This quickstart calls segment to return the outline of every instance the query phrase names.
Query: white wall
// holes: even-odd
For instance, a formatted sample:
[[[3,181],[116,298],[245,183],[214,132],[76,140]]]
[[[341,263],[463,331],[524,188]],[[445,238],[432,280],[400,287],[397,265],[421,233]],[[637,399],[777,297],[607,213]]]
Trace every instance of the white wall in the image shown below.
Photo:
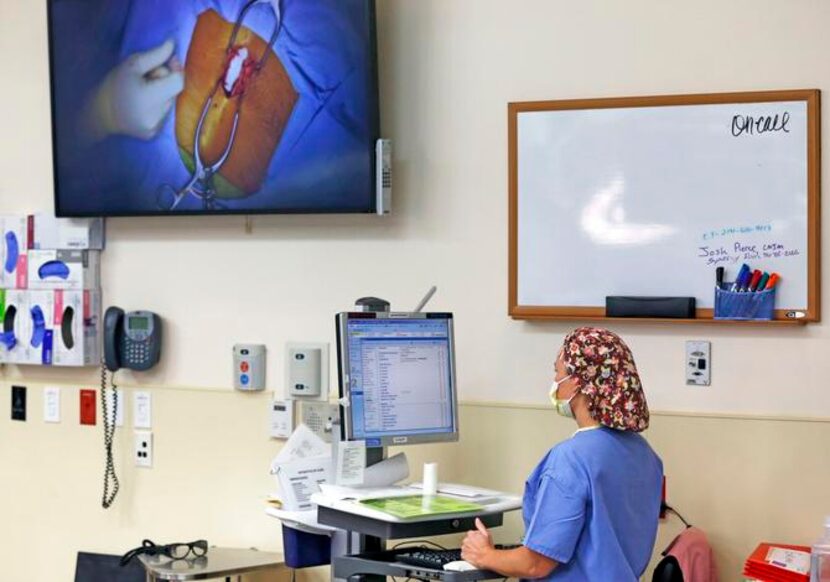
[[[265,342],[269,347],[269,387],[280,389],[282,345],[289,340],[333,340],[333,314],[367,293],[389,298],[398,309],[413,306],[431,283],[440,287],[431,307],[457,313],[458,371],[464,400],[544,403],[558,341],[576,323],[524,323],[507,318],[506,102],[520,100],[797,88],[829,89],[830,4],[817,0],[703,0],[693,3],[650,0],[609,1],[379,0],[382,118],[384,133],[395,141],[395,215],[384,219],[366,216],[279,216],[254,218],[253,234],[246,234],[242,217],[111,219],[104,263],[105,304],[157,310],[166,321],[164,362],[154,372],[120,380],[158,390],[165,437],[158,446],[158,456],[184,449],[184,442],[228,435],[237,446],[252,446],[264,463],[275,447],[256,431],[237,433],[238,423],[260,423],[253,401],[228,393],[220,396],[232,424],[215,411],[212,395],[188,391],[186,398],[167,398],[168,388],[191,387],[223,391],[230,386],[230,346],[236,341]],[[632,344],[653,409],[712,411],[731,408],[767,415],[830,416],[824,379],[830,371],[827,325],[799,328],[614,325]],[[0,0],[0,111],[4,111],[0,158],[0,213],[51,210],[52,188],[45,3]],[[52,515],[39,524],[30,521],[41,497],[50,491],[37,485],[54,472],[51,459],[26,450],[62,442],[36,418],[23,427],[10,425],[7,408],[0,408],[0,492],[17,490],[27,511],[11,513],[13,525],[0,535],[0,560],[7,563],[25,543],[11,532],[22,526],[32,535],[58,529],[60,541],[72,540],[72,522],[87,519],[86,510]],[[172,498],[159,497],[158,481],[176,484],[180,471],[208,477],[214,470],[185,455],[177,468],[161,469],[129,483],[134,501],[127,514],[101,518],[83,541],[111,551],[142,535],[142,503],[158,502],[173,511],[187,494],[171,486]],[[228,512],[248,506],[253,487],[235,485],[259,473],[247,456],[229,460],[224,480],[203,479],[201,495],[226,498]],[[713,340],[713,387],[704,390],[685,387],[682,377],[684,339]],[[6,367],[4,380],[95,386],[95,372]],[[750,465],[769,476],[777,471],[773,460],[721,449],[716,468]],[[802,480],[818,479],[829,460],[821,443],[803,442]],[[226,544],[251,543],[221,511],[208,527]],[[95,462],[85,465],[65,464],[61,479],[94,484],[99,478]],[[101,445],[74,423],[61,427],[95,459]],[[827,508],[801,505],[799,523],[814,513],[816,527]],[[263,548],[277,544],[260,522],[253,536]],[[188,430],[176,429],[176,418],[204,417]],[[524,447],[523,434],[511,432],[507,450]],[[721,470],[714,478],[728,488],[730,474]],[[770,491],[762,501],[772,503],[780,491]],[[95,494],[83,500],[94,512]],[[812,533],[800,527],[799,542]],[[746,531],[741,548],[755,537]],[[780,516],[781,532],[792,533]],[[39,579],[66,578],[54,572]]]
[[[262,341],[269,345],[269,384],[277,388],[282,374],[281,347],[288,340],[333,340],[332,313],[349,307],[356,297],[372,293],[390,299],[397,308],[412,307],[431,283],[440,289],[431,307],[456,311],[462,396],[476,400],[543,402],[555,344],[571,324],[520,323],[506,318],[506,102],[513,100],[817,87],[822,89],[830,80],[822,55],[830,53],[830,39],[822,30],[830,14],[827,3],[760,1],[670,3],[649,1],[564,3],[537,0],[514,3],[457,0],[406,2],[380,1],[379,13],[383,129],[395,142],[395,215],[387,219],[367,216],[279,216],[254,218],[254,234],[246,235],[242,217],[111,219],[103,272],[106,303],[155,309],[167,320],[164,362],[157,370],[129,382],[225,388],[229,383],[229,348],[236,341]],[[615,325],[633,344],[654,408],[710,411],[742,409],[750,413],[830,416],[830,403],[816,404],[814,380],[829,372],[830,360],[820,357],[829,337],[823,325],[801,329],[682,326]],[[52,195],[48,79],[44,4],[3,1],[0,41],[8,90],[0,92],[7,136],[0,162],[0,212],[50,209]],[[704,337],[713,339],[713,389],[692,391],[682,384],[683,339]],[[793,367],[812,361],[807,377],[792,383]],[[775,395],[780,384],[789,384],[785,400]],[[37,370],[24,372],[27,377],[54,377]],[[787,362],[780,366],[761,366],[764,361]]]

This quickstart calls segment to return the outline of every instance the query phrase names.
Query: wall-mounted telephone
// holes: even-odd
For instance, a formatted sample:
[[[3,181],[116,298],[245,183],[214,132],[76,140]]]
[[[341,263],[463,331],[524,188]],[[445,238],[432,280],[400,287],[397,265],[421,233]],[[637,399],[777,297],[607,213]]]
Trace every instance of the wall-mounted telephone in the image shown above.
[[[121,368],[126,368],[139,371],[150,369],[159,361],[161,350],[161,336],[162,332],[161,319],[157,314],[147,311],[132,311],[126,313],[118,307],[111,307],[106,310],[104,321],[104,365],[111,371],[115,371]]]
[[[112,391],[112,405],[108,406],[107,391],[107,370],[114,372],[122,368],[140,371],[151,369],[160,359],[162,326],[160,316],[148,311],[133,311],[125,313],[122,309],[114,306],[106,310],[104,318],[104,359],[102,363],[101,384],[101,398],[103,410],[106,463],[102,507],[110,508],[119,490],[119,482],[115,472],[112,448],[117,412],[117,387],[111,375],[110,380]]]

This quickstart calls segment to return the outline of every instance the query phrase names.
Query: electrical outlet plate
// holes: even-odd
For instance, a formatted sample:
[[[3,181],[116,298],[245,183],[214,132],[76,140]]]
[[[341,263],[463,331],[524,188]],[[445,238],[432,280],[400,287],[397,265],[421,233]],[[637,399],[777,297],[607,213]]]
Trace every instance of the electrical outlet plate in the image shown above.
[[[124,424],[124,394],[123,390],[112,391],[110,390],[107,397],[107,402],[106,419],[112,419],[112,406],[116,403],[116,416],[115,423],[116,427],[122,427]]]
[[[711,381],[711,343],[708,341],[694,341],[690,340],[686,342],[686,355],[685,366],[686,372],[686,385],[710,386]]]
[[[137,467],[152,468],[153,462],[153,435],[151,431],[134,431],[134,462]]]

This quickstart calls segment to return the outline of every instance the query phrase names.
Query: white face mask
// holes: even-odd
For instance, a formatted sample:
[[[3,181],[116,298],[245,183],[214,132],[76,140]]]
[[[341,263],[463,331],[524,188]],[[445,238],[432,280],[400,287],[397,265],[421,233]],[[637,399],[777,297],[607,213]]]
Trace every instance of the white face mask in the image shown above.
[[[553,382],[550,388],[549,395],[551,401],[559,415],[568,418],[574,418],[574,414],[571,405],[571,401],[575,398],[578,393],[578,391],[573,394],[568,400],[560,400],[558,397],[558,391],[560,384],[572,377],[569,375],[561,379]]]

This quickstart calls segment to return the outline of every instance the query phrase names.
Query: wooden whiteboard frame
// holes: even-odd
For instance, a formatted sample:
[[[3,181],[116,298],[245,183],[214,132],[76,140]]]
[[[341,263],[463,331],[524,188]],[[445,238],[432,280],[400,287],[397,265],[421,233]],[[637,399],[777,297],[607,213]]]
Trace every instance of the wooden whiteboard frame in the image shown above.
[[[776,91],[631,97],[525,102],[508,103],[508,194],[509,198],[508,237],[508,315],[515,319],[611,320],[605,314],[605,307],[525,305],[518,304],[518,137],[517,126],[519,113],[544,111],[697,105],[755,103],[789,101],[805,101],[807,108],[807,198],[807,305],[806,317],[796,320],[787,317],[787,310],[777,309],[774,321],[761,323],[803,323],[820,321],[820,91],[816,89]],[[697,309],[697,319],[671,319],[663,321],[676,322],[757,323],[714,320],[712,308]],[[650,318],[625,318],[625,321],[662,321]]]

